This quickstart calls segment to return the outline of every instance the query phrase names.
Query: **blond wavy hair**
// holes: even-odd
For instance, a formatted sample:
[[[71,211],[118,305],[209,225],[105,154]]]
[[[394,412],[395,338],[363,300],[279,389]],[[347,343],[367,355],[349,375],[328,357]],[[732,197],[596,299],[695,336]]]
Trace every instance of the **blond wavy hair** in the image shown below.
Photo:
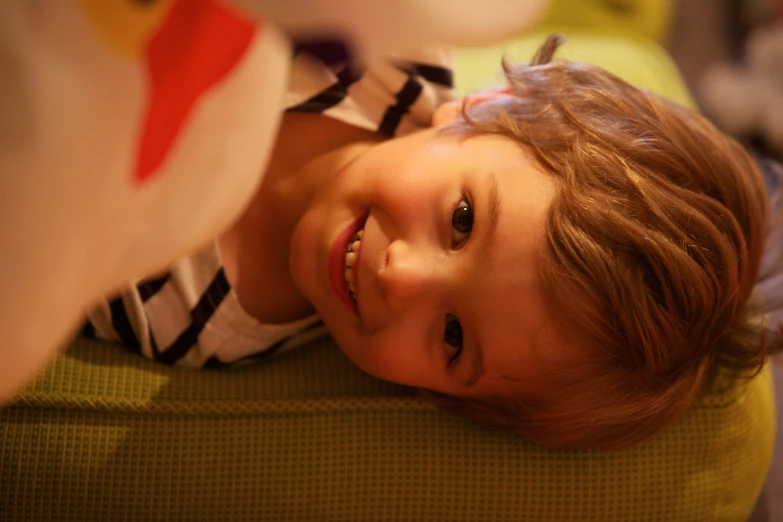
[[[747,378],[759,372],[768,353],[781,351],[780,329],[765,328],[764,311],[751,300],[770,223],[768,197],[762,176],[746,150],[692,110],[635,87],[597,66],[550,60],[563,38],[555,34],[548,39],[529,65],[503,65],[510,95],[464,108],[455,128],[466,135],[493,134],[505,136],[522,145],[556,181],[556,193],[549,209],[546,227],[547,242],[538,264],[541,291],[552,321],[565,332],[565,337],[587,351],[591,363],[557,373],[557,391],[543,401],[490,397],[469,399],[422,391],[426,399],[463,417],[518,432],[547,445],[613,449],[627,447],[650,436],[680,416],[709,387],[719,372]]]

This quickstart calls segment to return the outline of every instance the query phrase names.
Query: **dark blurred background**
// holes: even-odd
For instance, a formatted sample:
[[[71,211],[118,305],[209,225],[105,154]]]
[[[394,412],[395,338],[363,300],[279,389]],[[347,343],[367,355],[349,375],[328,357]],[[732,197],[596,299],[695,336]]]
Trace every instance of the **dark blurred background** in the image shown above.
[[[778,160],[783,159],[783,133],[779,130],[783,124],[783,0],[674,0],[668,37],[666,43],[702,111],[725,131],[734,135],[755,150]],[[775,363],[778,429],[775,455],[765,489],[750,522],[783,522],[783,395],[783,360]]]
[[[783,159],[783,0],[673,0],[667,45],[702,111],[724,130],[761,151],[779,160]]]

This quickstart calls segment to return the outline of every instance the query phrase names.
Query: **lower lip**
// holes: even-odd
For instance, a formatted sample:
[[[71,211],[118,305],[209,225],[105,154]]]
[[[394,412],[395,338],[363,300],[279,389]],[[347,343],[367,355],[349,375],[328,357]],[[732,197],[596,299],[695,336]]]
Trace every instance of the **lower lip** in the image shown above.
[[[334,242],[330,252],[330,282],[333,290],[340,300],[352,311],[358,316],[358,310],[355,302],[349,292],[348,286],[345,280],[345,258],[349,241],[353,238],[357,231],[361,229],[366,220],[367,216],[365,215],[358,218],[344,229],[337,237]],[[357,255],[357,264],[354,266],[358,266],[358,252]],[[353,281],[356,287],[357,282]]]

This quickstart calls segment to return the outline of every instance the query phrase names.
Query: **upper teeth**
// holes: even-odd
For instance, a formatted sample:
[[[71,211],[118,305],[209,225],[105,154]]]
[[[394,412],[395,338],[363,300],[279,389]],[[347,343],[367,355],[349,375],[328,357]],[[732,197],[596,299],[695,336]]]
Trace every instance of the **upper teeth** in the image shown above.
[[[353,267],[356,261],[361,243],[361,239],[363,234],[363,230],[359,230],[348,244],[345,260],[345,269],[344,276],[351,295],[355,300],[355,280],[352,266]]]

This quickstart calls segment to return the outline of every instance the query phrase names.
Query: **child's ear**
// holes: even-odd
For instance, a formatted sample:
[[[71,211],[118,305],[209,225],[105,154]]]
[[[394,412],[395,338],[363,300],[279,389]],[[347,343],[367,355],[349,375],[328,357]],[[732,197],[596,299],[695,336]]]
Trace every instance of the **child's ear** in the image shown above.
[[[445,103],[439,106],[432,115],[432,125],[435,126],[443,125],[454,121],[460,117],[463,103],[469,107],[475,104],[479,104],[489,100],[504,96],[510,96],[512,95],[508,89],[495,90],[479,92],[471,94],[462,99],[454,100]]]

